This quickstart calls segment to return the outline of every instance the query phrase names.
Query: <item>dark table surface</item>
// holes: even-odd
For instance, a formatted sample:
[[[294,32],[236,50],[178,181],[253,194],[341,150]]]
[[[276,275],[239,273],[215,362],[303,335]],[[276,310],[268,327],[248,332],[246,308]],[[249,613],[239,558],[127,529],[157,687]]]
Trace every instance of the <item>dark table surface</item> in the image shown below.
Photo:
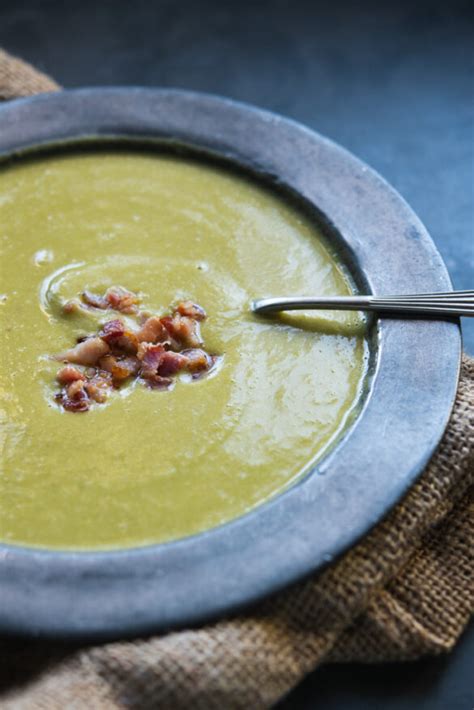
[[[456,288],[474,288],[474,7],[472,2],[335,2],[305,2],[278,0],[228,2],[224,1],[83,0],[79,3],[62,0],[0,0],[0,45],[50,73],[64,86],[126,84],[181,87],[221,94],[290,116],[337,141],[375,168],[404,196],[425,223],[444,258]],[[337,709],[473,710],[474,706],[474,629],[469,630],[450,657],[396,665],[327,667],[314,672],[281,705],[282,710]],[[474,321],[463,321],[465,348],[474,354]]]

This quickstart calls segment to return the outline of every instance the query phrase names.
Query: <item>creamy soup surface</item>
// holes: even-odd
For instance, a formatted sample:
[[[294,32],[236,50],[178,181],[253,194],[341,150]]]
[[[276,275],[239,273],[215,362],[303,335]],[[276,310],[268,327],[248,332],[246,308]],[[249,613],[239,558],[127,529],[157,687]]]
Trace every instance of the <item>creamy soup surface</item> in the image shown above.
[[[0,408],[1,425],[0,539],[8,543],[63,549],[116,548],[166,541],[196,533],[233,519],[269,499],[303,475],[345,427],[359,398],[366,365],[365,325],[357,314],[327,313],[266,319],[253,315],[248,308],[252,297],[311,294],[343,295],[351,292],[350,282],[312,221],[269,189],[218,167],[166,155],[113,151],[57,155],[10,164],[0,169],[0,310],[2,334]],[[208,314],[201,328],[207,351],[223,356],[209,376],[191,382],[179,380],[171,391],[157,391],[132,383],[113,393],[106,403],[81,414],[64,411],[54,399],[58,363],[49,356],[65,350],[113,316],[102,311],[64,314],[63,304],[86,289],[99,293],[116,283],[141,295],[143,306],[158,314],[169,312],[170,305],[186,298],[201,304]]]

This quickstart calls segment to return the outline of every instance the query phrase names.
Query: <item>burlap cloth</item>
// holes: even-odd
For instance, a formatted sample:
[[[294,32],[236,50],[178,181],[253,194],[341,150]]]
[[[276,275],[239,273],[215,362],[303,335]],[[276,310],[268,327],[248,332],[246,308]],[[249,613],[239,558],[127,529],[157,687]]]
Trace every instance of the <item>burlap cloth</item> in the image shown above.
[[[472,614],[474,597],[473,572],[474,526],[474,359],[464,356],[455,408],[442,442],[423,475],[398,506],[365,539],[321,575],[297,585],[241,615],[200,628],[139,640],[83,647],[26,641],[0,640],[0,707],[4,710],[44,710],[137,708],[252,709],[269,707],[320,664],[330,662],[376,662],[414,659],[424,655],[450,651]],[[6,99],[60,89],[53,80],[0,50],[0,97]]]

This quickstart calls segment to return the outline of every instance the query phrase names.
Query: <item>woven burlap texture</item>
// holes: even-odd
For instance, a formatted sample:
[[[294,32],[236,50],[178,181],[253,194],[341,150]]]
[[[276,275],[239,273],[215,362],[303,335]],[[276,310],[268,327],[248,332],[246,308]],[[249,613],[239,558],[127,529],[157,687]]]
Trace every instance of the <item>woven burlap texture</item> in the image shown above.
[[[32,95],[39,93],[55,91],[60,88],[56,82],[46,75],[33,68],[31,65],[17,58],[15,58],[0,49],[0,100],[5,100]]]
[[[182,631],[146,639],[83,647],[11,639],[0,641],[0,707],[4,710],[55,710],[178,709],[255,710],[271,706],[312,670],[324,662],[407,660],[451,650],[467,622],[474,607],[473,566],[474,522],[474,359],[464,356],[455,406],[445,436],[426,470],[405,497],[367,537],[321,575],[297,585],[241,615],[197,629]],[[54,89],[56,84],[27,65],[0,52],[0,96],[5,98]]]

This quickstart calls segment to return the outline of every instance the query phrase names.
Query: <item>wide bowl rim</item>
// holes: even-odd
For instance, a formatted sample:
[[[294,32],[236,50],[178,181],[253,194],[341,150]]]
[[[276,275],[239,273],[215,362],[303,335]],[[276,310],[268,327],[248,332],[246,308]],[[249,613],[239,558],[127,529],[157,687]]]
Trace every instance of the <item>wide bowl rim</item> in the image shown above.
[[[387,513],[416,479],[439,442],[454,403],[461,355],[460,322],[383,320],[378,326],[379,348],[369,396],[350,431],[308,477],[263,506],[223,526],[169,543],[115,551],[67,552],[0,544],[0,632],[71,639],[116,638],[196,624],[241,608],[322,568],[353,544]],[[20,99],[0,106],[0,158],[63,140],[125,138],[171,141],[236,163],[264,179],[280,182],[312,206],[341,237],[373,292],[398,284],[400,291],[451,290],[451,284],[445,266],[423,225],[405,202],[381,177],[338,145],[289,119],[226,98],[180,90],[131,87],[94,87]]]

